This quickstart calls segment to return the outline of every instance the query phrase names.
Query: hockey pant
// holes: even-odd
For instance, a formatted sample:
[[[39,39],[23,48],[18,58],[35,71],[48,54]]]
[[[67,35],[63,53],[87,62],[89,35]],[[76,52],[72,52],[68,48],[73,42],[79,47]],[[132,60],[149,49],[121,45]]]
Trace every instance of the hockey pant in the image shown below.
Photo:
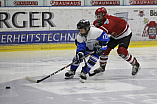
[[[98,55],[94,53],[95,54],[90,55],[90,56],[87,62],[87,67],[84,65],[82,68],[82,70],[86,73],[88,73],[91,69],[96,63],[99,58],[99,55]],[[76,71],[80,64],[81,63],[74,63],[71,65],[71,69]],[[75,62],[76,58],[75,56],[73,59],[73,62]]]
[[[137,63],[137,61],[135,57],[133,57],[130,53],[129,54],[127,49],[123,47],[119,47],[117,50],[118,55],[122,58],[128,62],[132,65],[138,64]],[[104,54],[100,56],[100,65],[101,67],[105,67],[107,63],[109,52],[110,54],[111,48],[108,47],[107,50],[105,50]]]

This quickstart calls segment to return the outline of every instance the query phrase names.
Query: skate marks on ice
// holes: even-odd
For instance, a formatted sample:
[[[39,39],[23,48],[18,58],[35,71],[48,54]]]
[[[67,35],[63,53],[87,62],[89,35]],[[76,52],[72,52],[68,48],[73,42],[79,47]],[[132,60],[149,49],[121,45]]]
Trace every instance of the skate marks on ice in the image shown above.
[[[59,96],[63,96],[67,98],[63,104],[69,103],[72,104],[73,100],[72,102],[70,99],[74,99],[75,100],[75,104],[105,104],[103,103],[110,104],[156,104],[157,98],[155,82],[157,81],[156,78],[157,73],[156,72],[155,68],[150,69],[144,68],[140,72],[137,77],[132,77],[130,73],[125,69],[119,70],[112,70],[108,71],[108,70],[103,74],[100,76],[88,77],[86,83],[80,83],[79,80],[78,76],[75,76],[75,78],[71,80],[66,80],[62,79],[63,77],[63,73],[55,76],[53,80],[53,78],[43,82],[43,83],[37,84],[33,84],[29,83],[25,85],[31,88],[36,89],[58,95]],[[54,100],[57,98],[49,97],[47,98],[49,99]],[[123,74],[118,73],[118,72],[122,72],[123,70]]]
[[[37,84],[25,84],[28,86],[42,90],[50,92],[61,95],[79,94],[82,94],[97,93],[114,92],[121,91],[127,91],[142,90],[146,88],[141,86],[140,86],[127,83],[115,81],[113,80],[100,80],[102,81],[89,80],[82,84],[83,83],[81,83],[77,80],[71,80],[73,81],[67,80],[69,81],[52,82],[48,82]]]
[[[84,104],[156,104],[157,99],[155,98],[157,98],[157,94],[153,93],[145,94],[135,94],[137,93],[131,94],[126,94],[126,93],[122,95],[123,94],[115,95],[116,94],[110,95],[109,93],[105,95],[100,95],[102,94],[86,97],[81,97],[75,98],[80,102],[84,102]]]
[[[146,94],[131,94],[121,95],[124,97],[128,99],[137,100],[138,100],[144,103],[145,104],[156,104],[157,100],[157,94],[155,93],[148,93]]]

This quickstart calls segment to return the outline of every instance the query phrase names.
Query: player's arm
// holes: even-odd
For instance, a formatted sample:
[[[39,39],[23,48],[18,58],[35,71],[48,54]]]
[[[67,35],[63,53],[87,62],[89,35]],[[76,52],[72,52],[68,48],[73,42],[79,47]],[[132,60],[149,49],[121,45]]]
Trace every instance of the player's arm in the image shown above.
[[[85,54],[86,48],[86,43],[84,42],[81,43],[77,41],[77,48],[76,53],[83,52],[81,53]]]
[[[115,24],[116,26],[115,22],[109,19],[106,19],[103,24],[103,26],[102,24],[99,28],[104,31],[108,34],[110,34],[110,36],[112,32],[115,31]]]
[[[85,42],[81,42],[77,41],[77,45],[76,54],[75,58],[78,63],[79,61],[79,63],[83,61],[82,57],[85,55],[86,47],[86,43]]]
[[[98,28],[103,24],[99,22],[101,21],[95,20],[93,23],[94,26]]]
[[[100,35],[101,36],[96,39],[99,41],[98,45],[95,46],[95,48],[96,54],[100,55],[107,49],[107,45],[109,41],[110,40],[108,34],[107,36],[106,32],[104,32]]]
[[[96,39],[99,41],[99,45],[102,46],[106,46],[109,41],[110,40],[108,34],[107,36],[106,32],[103,31],[102,34]]]

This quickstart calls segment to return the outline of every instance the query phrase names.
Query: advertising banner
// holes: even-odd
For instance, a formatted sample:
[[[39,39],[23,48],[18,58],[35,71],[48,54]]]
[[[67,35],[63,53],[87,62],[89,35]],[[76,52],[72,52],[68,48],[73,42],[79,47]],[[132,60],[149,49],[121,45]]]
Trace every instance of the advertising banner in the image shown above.
[[[85,5],[90,6],[105,6],[118,5],[124,5],[123,2],[123,0],[87,0],[86,2],[88,3]]]
[[[10,8],[4,8],[0,9],[0,32],[7,31],[24,31],[43,30],[47,30],[52,29],[49,27],[55,27],[55,24],[53,23],[54,13],[52,12],[50,12],[49,8],[43,7],[44,8],[37,7],[39,8],[31,7],[26,8],[22,7],[15,7]]]
[[[84,6],[84,0],[47,0],[47,6]]]
[[[8,6],[43,6],[43,0],[8,0],[7,5]]]
[[[74,43],[75,39],[75,37],[78,33],[78,31],[76,30],[61,30],[59,31],[25,31],[19,32],[21,31],[17,32],[0,32],[0,43],[1,45],[6,44],[19,44],[36,43]]]
[[[27,8],[21,7],[22,8],[18,7],[17,8],[11,7],[13,8],[4,8],[0,9],[0,32],[11,31],[35,31],[54,30],[76,30],[76,25],[79,20],[83,18],[85,19],[89,19],[90,21],[94,20],[95,17],[94,12],[95,9],[91,9],[90,7],[52,7],[25,7]]]
[[[125,0],[125,5],[157,5],[157,0]]]
[[[93,7],[41,7],[43,8],[37,7],[29,7],[25,8],[23,7],[5,8],[1,8],[0,11],[0,32],[4,33],[7,32],[20,32],[25,31],[23,32],[30,31],[54,31],[57,33],[64,30],[68,31],[69,30],[76,30],[76,25],[80,19],[88,19],[92,26],[94,19],[95,21],[95,10],[99,7],[97,6]],[[157,10],[156,6],[122,6],[106,6],[106,7],[108,14],[114,15],[121,18],[125,19],[128,23],[129,24],[133,34],[131,41],[153,40],[157,40]]]

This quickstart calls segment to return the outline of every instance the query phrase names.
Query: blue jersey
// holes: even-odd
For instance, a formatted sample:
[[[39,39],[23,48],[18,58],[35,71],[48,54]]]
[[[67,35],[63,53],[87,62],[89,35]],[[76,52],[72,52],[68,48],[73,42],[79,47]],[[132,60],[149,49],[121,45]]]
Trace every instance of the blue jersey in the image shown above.
[[[90,51],[94,51],[94,48],[98,45],[100,45],[102,50],[106,50],[107,48],[107,46],[106,46],[109,40],[109,36],[102,30],[98,28],[94,27],[90,27],[90,29],[87,35],[87,37],[81,36],[79,33],[77,36],[77,48],[76,52],[80,52],[81,51],[85,53],[89,51],[90,53]]]

